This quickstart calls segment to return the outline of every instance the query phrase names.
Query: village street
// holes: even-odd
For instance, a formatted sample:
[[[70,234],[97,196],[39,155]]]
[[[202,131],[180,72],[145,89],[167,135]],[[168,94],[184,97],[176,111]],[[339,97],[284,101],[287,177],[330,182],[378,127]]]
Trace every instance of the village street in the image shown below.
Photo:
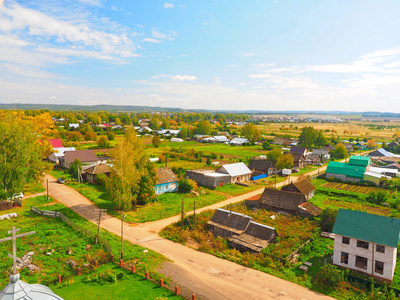
[[[172,261],[164,264],[164,269],[158,270],[172,279],[175,284],[179,285],[182,291],[195,293],[199,299],[221,300],[230,299],[304,299],[332,299],[298,285],[256,270],[239,265],[173,242],[163,238],[157,234],[162,228],[171,223],[179,220],[179,215],[163,220],[133,226],[125,222],[124,239],[155,251],[163,255]],[[62,203],[93,223],[97,224],[98,215],[95,211],[96,207],[92,202],[70,187],[57,183],[55,178],[48,175],[46,177],[49,181],[49,193],[53,198]],[[102,217],[101,228],[120,236],[121,221],[109,215]],[[198,212],[208,209],[212,209],[233,203],[238,202],[262,192],[261,189],[239,196],[230,198],[225,201],[197,210]],[[315,175],[317,170],[309,174]],[[321,166],[320,172],[325,169]],[[276,186],[284,185],[282,183]]]

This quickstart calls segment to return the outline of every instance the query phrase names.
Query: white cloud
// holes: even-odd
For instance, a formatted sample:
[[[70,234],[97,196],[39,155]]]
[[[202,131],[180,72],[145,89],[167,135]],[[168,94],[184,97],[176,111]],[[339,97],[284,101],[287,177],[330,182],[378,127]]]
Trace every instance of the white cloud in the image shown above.
[[[102,6],[102,4],[103,4],[101,0],[78,0],[80,3],[89,5],[94,6]]]
[[[174,7],[174,5],[170,3],[166,2],[165,1],[164,6],[165,9],[172,8]]]
[[[240,52],[239,55],[243,57],[252,57],[256,55],[254,53],[246,52]]]
[[[149,38],[145,38],[141,41],[149,43],[162,43],[162,41],[157,39]]]
[[[192,81],[197,80],[197,78],[196,76],[188,75],[174,75],[160,74],[162,75],[158,75],[152,76],[153,79],[164,78],[169,78],[176,81]]]

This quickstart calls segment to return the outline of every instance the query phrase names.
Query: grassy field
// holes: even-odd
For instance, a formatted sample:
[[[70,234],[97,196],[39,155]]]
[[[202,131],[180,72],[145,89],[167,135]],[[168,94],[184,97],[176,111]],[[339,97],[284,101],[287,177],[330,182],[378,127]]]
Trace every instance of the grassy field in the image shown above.
[[[77,262],[82,268],[85,273],[91,268],[84,268],[83,265],[97,259],[100,263],[109,257],[107,250],[99,244],[95,245],[94,240],[82,235],[58,219],[46,218],[30,212],[30,206],[34,205],[40,208],[44,205],[46,210],[60,211],[78,225],[83,227],[92,232],[96,232],[96,226],[61,204],[49,204],[45,195],[24,200],[22,207],[0,212],[3,214],[16,212],[19,217],[0,221],[0,237],[8,237],[7,231],[14,226],[21,229],[21,233],[36,230],[35,234],[19,239],[17,243],[19,257],[28,252],[34,251],[33,264],[39,267],[39,272],[31,273],[26,269],[20,271],[23,280],[29,283],[42,283],[47,285],[55,283],[57,275],[61,274],[65,278],[71,278],[75,273],[65,262],[70,258]],[[145,248],[124,241],[124,258],[127,264],[136,263],[137,272],[141,274],[148,270],[153,278],[157,279],[161,277],[156,270],[159,265],[166,260],[163,256],[150,250],[146,253],[142,253]],[[5,258],[0,261],[0,286],[4,287],[8,282],[8,271],[12,264],[11,259]],[[107,239],[112,249],[113,253],[117,254],[120,250],[120,238],[102,229],[99,233],[103,238]],[[12,246],[10,242],[0,243],[0,251],[4,254],[11,252]],[[70,247],[73,254],[66,254]],[[86,250],[86,245],[91,245],[91,249]]]
[[[249,187],[242,186],[235,184],[228,184],[221,187],[217,187],[215,191],[219,192],[233,196],[241,195],[242,194],[247,193],[256,189],[258,189],[266,186],[261,184],[263,183],[257,183],[257,185],[252,185]]]
[[[143,206],[139,205],[135,211],[133,210],[125,212],[127,216],[125,219],[126,222],[140,222],[138,223],[154,221],[180,214],[181,208],[182,198],[184,198],[185,205],[184,206],[186,212],[193,209],[194,201],[196,204],[196,208],[199,208],[213,204],[224,200],[225,197],[211,190],[200,188],[200,196],[195,196],[192,194],[168,193],[157,196],[157,201],[149,203]],[[103,209],[107,209],[109,213],[119,218],[120,218],[120,214],[117,210],[114,203],[110,198],[106,191],[100,186],[88,183],[80,184],[75,182],[67,184],[92,201],[97,206]]]
[[[96,272],[94,276],[88,275],[83,275],[74,277],[73,284],[64,287],[63,284],[55,286],[51,286],[54,292],[65,299],[75,299],[96,300],[101,299],[106,300],[110,299],[111,300],[138,300],[157,299],[161,300],[168,299],[183,299],[179,296],[176,296],[171,292],[150,281],[146,280],[141,276],[130,272],[122,268],[119,268],[115,263],[110,263],[100,267]],[[103,281],[97,282],[95,281],[102,277],[115,281],[116,282],[111,282]],[[121,279],[117,279],[118,275]],[[89,282],[92,280],[96,282]]]

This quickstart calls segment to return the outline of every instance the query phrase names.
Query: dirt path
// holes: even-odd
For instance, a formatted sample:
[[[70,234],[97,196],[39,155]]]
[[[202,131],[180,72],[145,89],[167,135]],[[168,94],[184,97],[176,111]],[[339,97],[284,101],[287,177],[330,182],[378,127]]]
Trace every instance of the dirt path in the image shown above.
[[[124,239],[153,250],[167,257],[174,262],[164,264],[165,269],[159,271],[172,278],[175,283],[197,295],[198,299],[223,300],[230,299],[235,300],[252,299],[332,299],[303,287],[259,271],[254,270],[195,250],[162,238],[156,234],[162,227],[176,221],[180,217],[174,217],[163,220],[146,224],[136,227],[125,224],[124,231]],[[47,176],[49,180],[49,194],[54,198],[95,224],[98,216],[95,211],[96,207],[92,202],[70,187],[56,183],[55,177]],[[101,224],[103,228],[117,235],[120,235],[121,221],[109,215],[105,215]],[[244,195],[233,197],[225,201],[202,209],[209,209],[240,201],[253,195],[261,193],[260,189]]]

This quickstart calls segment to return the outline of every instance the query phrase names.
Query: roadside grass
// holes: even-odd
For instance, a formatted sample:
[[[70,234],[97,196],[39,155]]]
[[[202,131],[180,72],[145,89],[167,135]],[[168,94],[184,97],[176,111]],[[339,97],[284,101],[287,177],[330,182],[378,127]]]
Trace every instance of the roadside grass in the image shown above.
[[[44,192],[45,190],[45,189],[41,184],[40,182],[35,182],[37,183],[31,182],[30,182],[26,184],[24,188],[24,196],[27,196],[32,195],[38,193]]]
[[[232,196],[240,195],[252,191],[266,186],[262,185],[260,184],[262,183],[257,183],[256,185],[251,185],[248,187],[243,186],[235,184],[227,184],[221,187],[217,187],[216,190],[217,192],[221,192]]]
[[[316,166],[308,166],[302,169],[298,172],[292,174],[291,176],[296,177],[306,173],[311,172],[318,169],[317,168]]]
[[[159,287],[156,283],[146,280],[141,276],[132,273],[112,263],[105,264],[97,269],[95,276],[85,275],[81,275],[74,278],[72,285],[64,284],[69,286],[59,285],[51,286],[54,292],[65,299],[77,299],[96,300],[100,299],[107,300],[121,300],[125,299],[129,300],[166,299],[183,299],[179,296],[176,296],[170,291],[164,288]],[[98,279],[100,274],[103,275],[109,280],[115,280],[115,282],[107,282],[103,281],[97,282],[86,282],[92,280],[94,281]]]
[[[196,204],[196,208],[200,208],[206,206],[225,200],[224,196],[219,194],[214,191],[203,188],[199,188],[199,196],[195,196],[192,194],[167,193],[157,196],[154,202],[147,203],[146,205],[138,205],[136,210],[130,210],[123,213],[126,215],[125,222],[136,222],[140,223],[154,221],[174,216],[180,214],[183,197],[185,201],[184,207],[185,211],[189,211],[193,209],[194,201]],[[75,189],[94,203],[98,207],[102,209],[107,209],[108,213],[120,219],[120,213],[104,188],[94,184],[86,183],[80,184],[74,182],[66,184]]]
[[[58,219],[46,218],[30,212],[30,206],[34,205],[40,207],[46,205],[43,209],[62,212],[75,223],[95,233],[97,229],[96,225],[83,218],[62,204],[45,205],[55,200],[51,199],[47,200],[46,195],[23,200],[23,206],[6,211],[2,211],[1,214],[16,212],[19,217],[0,221],[0,234],[3,238],[10,235],[6,233],[14,226],[21,229],[21,233],[36,230],[35,234],[17,240],[18,256],[20,257],[30,251],[34,251],[33,264],[40,268],[38,273],[31,273],[26,269],[20,271],[23,280],[29,283],[42,283],[46,285],[55,283],[59,274],[64,278],[68,278],[74,275],[75,271],[70,268],[65,262],[70,258],[77,262],[84,273],[90,270],[82,265],[97,259],[100,263],[110,256],[104,247],[99,244],[95,245],[94,240],[83,235]],[[126,264],[135,264],[137,272],[143,275],[147,269],[150,273],[151,277],[158,281],[160,275],[156,270],[159,265],[166,261],[165,257],[151,250],[146,253],[143,247],[124,241],[124,260]],[[108,241],[116,257],[120,251],[120,238],[100,228],[100,236]],[[0,283],[3,288],[8,282],[8,272],[12,264],[11,259],[2,259],[0,263]],[[0,251],[4,254],[13,251],[11,242],[0,243]],[[67,254],[68,247],[72,249],[72,255]],[[88,244],[92,246],[90,250],[85,250]]]

